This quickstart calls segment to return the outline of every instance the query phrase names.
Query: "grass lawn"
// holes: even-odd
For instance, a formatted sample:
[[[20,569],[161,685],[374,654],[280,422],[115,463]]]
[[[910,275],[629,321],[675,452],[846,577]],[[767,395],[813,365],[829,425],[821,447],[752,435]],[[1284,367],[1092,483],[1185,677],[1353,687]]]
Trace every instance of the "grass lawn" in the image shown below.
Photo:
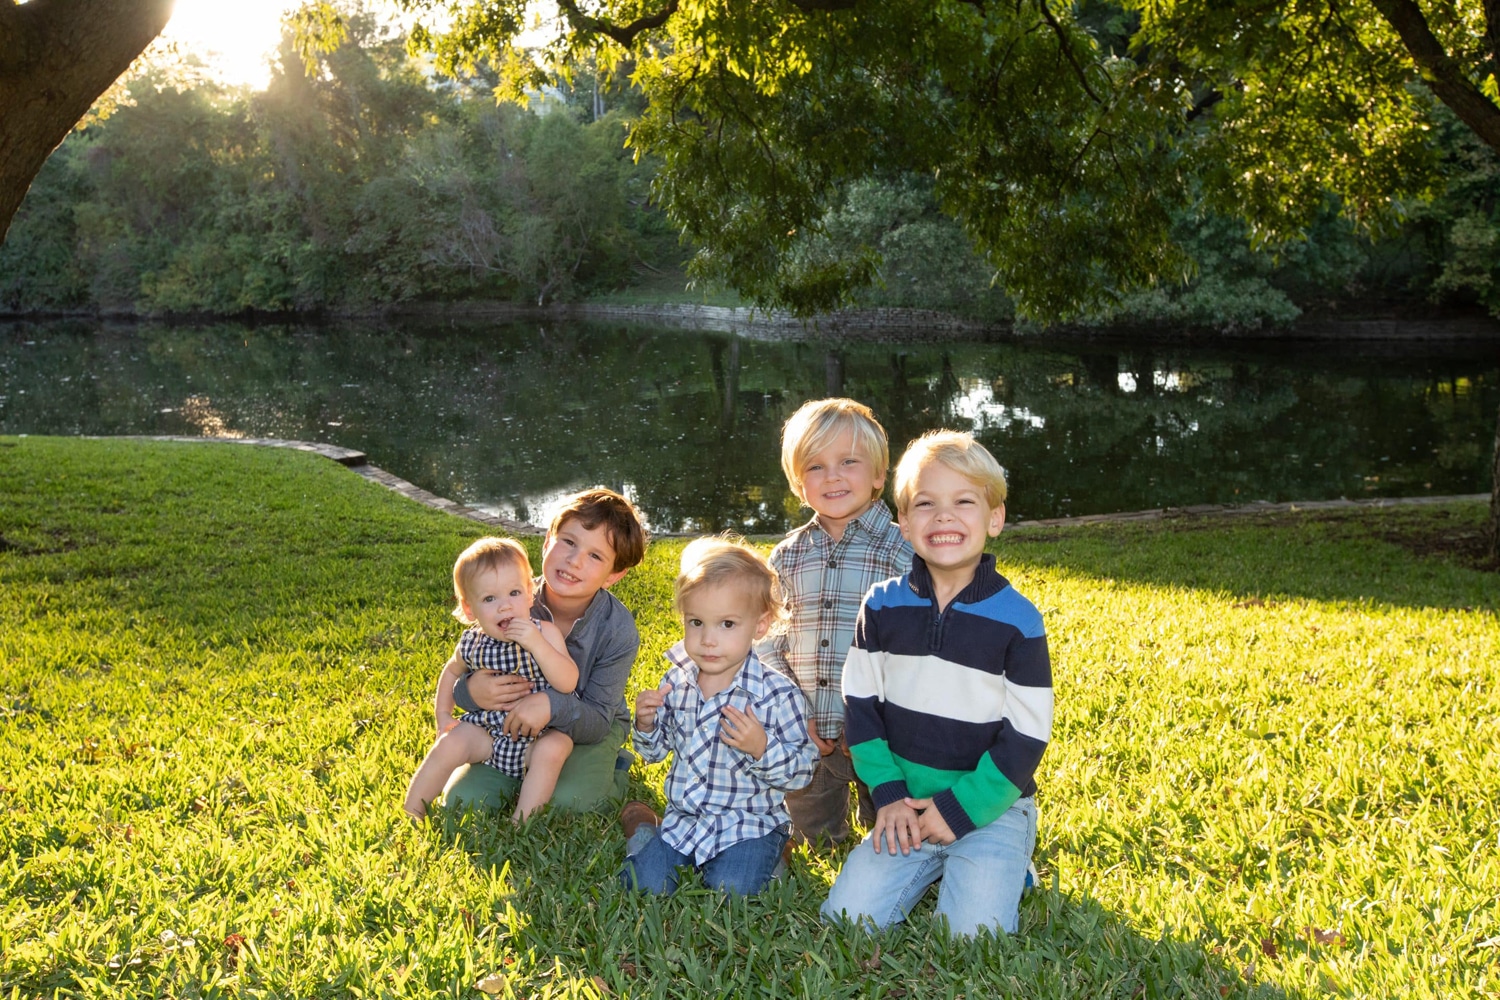
[[[431,738],[431,685],[459,630],[448,614],[451,559],[483,527],[418,507],[314,455],[246,446],[0,437],[0,996],[504,996],[1029,997],[1500,997],[1500,579],[1433,552],[1432,537],[1478,524],[1479,505],[1149,526],[1103,526],[1006,532],[996,547],[1003,570],[1044,611],[1051,639],[1057,700],[1055,737],[1039,771],[1041,889],[1024,899],[1018,936],[956,943],[936,932],[925,904],[907,925],[877,940],[822,927],[815,916],[838,859],[798,854],[788,877],[748,902],[689,887],[667,901],[626,895],[614,883],[624,844],[612,815],[547,815],[520,831],[494,816],[466,816],[414,830],[400,812],[405,783]],[[644,643],[631,690],[660,679],[659,653],[676,638],[669,588],[681,542],[661,542],[614,591],[637,615]],[[640,795],[660,797],[660,768],[635,773]]]

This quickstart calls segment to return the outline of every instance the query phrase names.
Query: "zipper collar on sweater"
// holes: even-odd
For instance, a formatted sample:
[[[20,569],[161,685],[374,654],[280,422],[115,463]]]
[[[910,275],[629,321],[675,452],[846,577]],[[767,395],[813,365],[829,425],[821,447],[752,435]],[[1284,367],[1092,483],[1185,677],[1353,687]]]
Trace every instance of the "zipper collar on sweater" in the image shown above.
[[[994,555],[985,552],[976,568],[972,580],[948,603],[950,608],[956,603],[975,604],[995,594],[1009,585],[1008,580],[998,572]],[[911,587],[917,595],[928,600],[935,600],[933,583],[930,571],[922,558],[914,553],[912,568],[909,577]]]

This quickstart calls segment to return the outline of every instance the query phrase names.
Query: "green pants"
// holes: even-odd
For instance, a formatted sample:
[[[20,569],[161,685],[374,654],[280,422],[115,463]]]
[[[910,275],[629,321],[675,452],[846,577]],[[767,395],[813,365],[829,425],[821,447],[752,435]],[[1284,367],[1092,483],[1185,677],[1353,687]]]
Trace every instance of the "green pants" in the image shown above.
[[[624,798],[628,785],[630,755],[622,749],[627,731],[625,722],[615,721],[606,739],[595,744],[575,745],[563,767],[551,802],[555,808],[574,811],[590,811]],[[465,765],[453,773],[444,790],[444,801],[447,806],[461,808],[464,804],[494,809],[507,808],[513,803],[520,786],[520,780],[484,764]]]

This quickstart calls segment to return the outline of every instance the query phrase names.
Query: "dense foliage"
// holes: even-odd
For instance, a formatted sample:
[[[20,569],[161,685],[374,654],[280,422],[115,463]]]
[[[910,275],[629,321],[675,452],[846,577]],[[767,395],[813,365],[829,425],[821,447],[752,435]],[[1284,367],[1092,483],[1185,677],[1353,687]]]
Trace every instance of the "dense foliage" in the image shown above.
[[[1309,0],[1292,4],[1187,0],[1026,0],[1012,4],[906,0],[556,0],[547,47],[516,50],[516,29],[529,5],[517,0],[396,0],[406,9],[445,16],[443,33],[424,37],[446,67],[499,55],[514,90],[587,53],[631,60],[647,106],[631,131],[631,144],[662,161],[655,189],[671,216],[697,244],[693,272],[725,281],[757,301],[809,312],[843,303],[878,276],[880,247],[831,239],[829,220],[859,184],[913,174],[929,180],[935,204],[982,254],[1022,313],[1047,322],[1128,307],[1122,300],[1137,289],[1174,286],[1193,273],[1196,256],[1182,229],[1220,216],[1246,220],[1253,244],[1270,248],[1301,239],[1331,207],[1366,234],[1387,234],[1413,199],[1426,199],[1444,187],[1439,150],[1431,135],[1441,105],[1494,155],[1500,152],[1500,8],[1474,0],[1424,4],[1414,0]],[[1484,239],[1466,228],[1457,242],[1474,248]]]
[[[647,201],[648,172],[623,149],[624,127],[617,113],[586,122],[568,111],[541,116],[420,72],[399,39],[381,38],[370,19],[353,19],[349,43],[320,57],[309,76],[288,42],[269,87],[260,94],[231,89],[158,65],[130,81],[114,114],[75,133],[46,165],[0,253],[0,309],[95,309],[151,312],[319,309],[422,298],[482,296],[547,302],[626,283],[639,259],[675,251],[675,240]]]
[[[46,165],[0,251],[0,311],[97,310],[157,313],[343,309],[414,300],[485,298],[543,303],[609,292],[646,279],[659,290],[687,253],[706,285],[726,284],[795,308],[835,302],[942,309],[1002,320],[1015,314],[1014,269],[997,268],[964,212],[954,213],[950,174],[867,157],[818,180],[820,195],[797,209],[808,223],[750,253],[722,250],[786,209],[795,177],[759,176],[749,145],[730,156],[723,131],[697,152],[677,148],[670,127],[702,130],[712,116],[697,103],[734,101],[735,73],[685,95],[662,91],[672,74],[643,58],[631,88],[583,59],[563,67],[529,109],[492,100],[496,77],[485,62],[441,61],[455,76],[436,76],[365,14],[342,17],[344,41],[322,54],[288,37],[269,88],[259,93],[225,89],[180,66],[152,65],[126,84],[114,114],[92,118]],[[1110,286],[1091,260],[1089,205],[1079,205],[1068,232],[1033,232],[1039,250],[1070,257],[1049,279],[1100,280],[1100,291],[1078,318],[1094,324],[1169,324],[1222,330],[1285,324],[1303,313],[1432,303],[1500,307],[1500,161],[1443,107],[1428,99],[1419,110],[1433,129],[1418,149],[1426,197],[1361,209],[1386,221],[1378,240],[1346,218],[1348,205],[1320,183],[1275,195],[1284,234],[1295,221],[1298,238],[1274,240],[1238,218],[1256,206],[1203,199],[1114,229],[1110,239],[1144,246],[1159,229],[1169,236],[1177,273],[1145,287]],[[917,128],[956,99],[946,84],[916,101],[907,83],[878,99],[834,73],[799,98],[800,133],[824,129],[819,149],[853,148],[866,132]],[[1133,28],[1114,8],[1084,5],[1077,25],[1099,50],[1127,51]],[[683,186],[686,156],[702,178],[718,170],[733,196]],[[686,248],[650,195],[652,181],[690,239]],[[666,159],[635,158],[625,144],[631,126],[636,150],[656,142]],[[828,171],[821,154],[788,171]],[[777,204],[747,209],[762,188]],[[898,26],[861,20],[865,34]]]

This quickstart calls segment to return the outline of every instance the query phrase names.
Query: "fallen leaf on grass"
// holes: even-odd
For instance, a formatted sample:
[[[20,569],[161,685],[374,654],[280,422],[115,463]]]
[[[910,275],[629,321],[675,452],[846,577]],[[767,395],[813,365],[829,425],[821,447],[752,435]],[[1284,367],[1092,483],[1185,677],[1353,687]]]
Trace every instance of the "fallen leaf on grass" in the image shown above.
[[[489,995],[497,995],[504,990],[506,981],[505,976],[499,973],[493,973],[476,981],[475,988]]]
[[[634,962],[622,959],[619,964],[620,971],[629,978],[633,979],[637,977],[638,973],[638,968]]]
[[[1308,925],[1301,928],[1301,932],[1306,935],[1313,943],[1321,945],[1337,945],[1342,946],[1345,942],[1343,935],[1335,930],[1325,930]]]
[[[592,981],[602,996],[611,996],[612,992],[608,987],[605,981],[602,977],[596,975],[592,977]]]
[[[246,944],[244,936],[238,933],[230,933],[224,940],[224,945],[228,952],[225,964],[230,968],[236,968],[239,954]]]
[[[1267,957],[1275,959],[1278,954],[1278,950],[1275,941],[1268,937],[1262,939],[1260,943],[1262,953]]]
[[[877,943],[873,954],[869,959],[864,960],[860,963],[864,969],[871,971],[875,971],[879,969],[881,965],[881,949]]]

